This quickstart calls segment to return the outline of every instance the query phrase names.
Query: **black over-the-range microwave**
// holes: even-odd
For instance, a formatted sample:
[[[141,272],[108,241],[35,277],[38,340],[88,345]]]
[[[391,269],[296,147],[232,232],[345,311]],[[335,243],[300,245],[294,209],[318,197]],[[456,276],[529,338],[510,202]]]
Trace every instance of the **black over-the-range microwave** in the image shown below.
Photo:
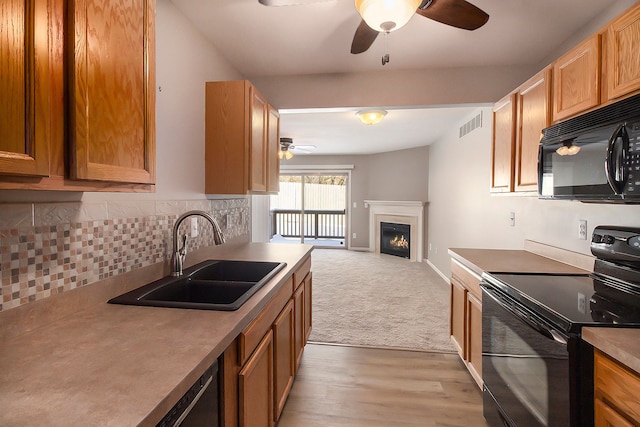
[[[540,198],[574,200],[605,203],[633,203],[640,204],[640,94],[565,121],[544,129],[539,149],[538,166],[538,193]]]

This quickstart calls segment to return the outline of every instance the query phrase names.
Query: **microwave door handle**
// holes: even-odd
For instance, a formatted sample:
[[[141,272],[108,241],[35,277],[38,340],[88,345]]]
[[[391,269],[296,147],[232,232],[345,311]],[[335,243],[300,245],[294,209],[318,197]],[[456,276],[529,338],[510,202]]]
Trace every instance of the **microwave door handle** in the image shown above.
[[[608,182],[616,195],[618,195],[622,192],[622,188],[624,184],[624,171],[620,174],[619,174],[622,179],[621,181],[617,179],[616,174],[622,166],[623,162],[623,158],[615,158],[615,145],[618,139],[619,138],[623,138],[623,149],[620,154],[620,156],[625,156],[625,147],[624,138],[626,135],[624,124],[620,124],[615,130],[609,140],[605,162],[605,170]]]
[[[537,162],[538,167],[537,174],[538,172],[537,182],[538,190],[538,194],[542,196],[542,187],[543,167],[543,163],[542,165],[543,158],[543,154],[544,150],[542,142],[539,144],[538,157],[538,164]]]

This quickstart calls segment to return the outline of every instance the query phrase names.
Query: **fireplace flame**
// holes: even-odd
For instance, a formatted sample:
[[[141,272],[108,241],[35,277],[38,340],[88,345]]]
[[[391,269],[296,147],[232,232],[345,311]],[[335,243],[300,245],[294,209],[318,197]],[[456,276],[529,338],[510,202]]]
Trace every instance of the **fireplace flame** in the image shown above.
[[[397,234],[390,242],[390,243],[393,247],[407,249],[409,248],[409,243],[405,238],[403,234],[400,238]]]

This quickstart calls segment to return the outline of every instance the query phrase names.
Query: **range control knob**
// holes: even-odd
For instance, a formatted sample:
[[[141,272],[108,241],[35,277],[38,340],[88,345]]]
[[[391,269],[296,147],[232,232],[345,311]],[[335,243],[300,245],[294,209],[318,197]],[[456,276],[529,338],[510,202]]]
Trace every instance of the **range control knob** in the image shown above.
[[[602,237],[602,242],[609,245],[613,244],[615,242],[615,238],[613,236],[609,235],[606,235]]]

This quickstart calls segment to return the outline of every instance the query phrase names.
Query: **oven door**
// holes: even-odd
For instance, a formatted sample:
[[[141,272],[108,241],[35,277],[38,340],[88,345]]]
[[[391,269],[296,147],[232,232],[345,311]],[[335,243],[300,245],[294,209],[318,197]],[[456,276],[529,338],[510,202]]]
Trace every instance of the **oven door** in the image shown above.
[[[484,281],[481,285],[483,291],[482,308],[482,363],[484,387],[484,415],[490,425],[525,426],[571,426],[570,368],[568,336],[556,330],[539,316],[518,304],[515,300],[496,289]]]

